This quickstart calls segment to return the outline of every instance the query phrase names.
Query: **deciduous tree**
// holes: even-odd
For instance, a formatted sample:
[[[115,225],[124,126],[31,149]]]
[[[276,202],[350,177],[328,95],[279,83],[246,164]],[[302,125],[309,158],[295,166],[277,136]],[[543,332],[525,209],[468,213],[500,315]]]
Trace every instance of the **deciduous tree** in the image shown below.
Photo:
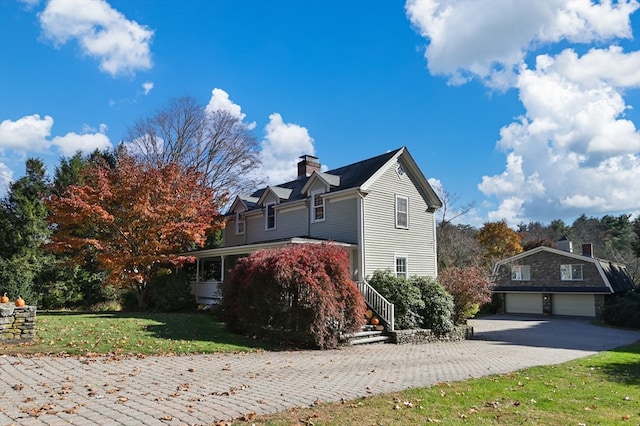
[[[138,162],[124,151],[119,153],[115,168],[103,161],[90,164],[83,173],[83,185],[70,185],[63,195],[53,195],[48,202],[51,213],[49,219],[56,231],[50,247],[59,252],[72,253],[78,261],[93,260],[110,273],[107,282],[120,287],[134,288],[140,306],[145,308],[147,300],[147,287],[150,280],[160,272],[166,272],[166,265],[180,265],[189,259],[178,254],[193,246],[201,246],[204,242],[208,231],[222,226],[212,190],[201,185],[202,174],[174,163],[157,166]]]
[[[225,111],[208,111],[192,97],[182,97],[171,100],[167,107],[159,111],[153,116],[136,122],[128,131],[128,148],[141,160],[157,166],[176,163],[186,168],[193,168],[202,173],[206,184],[214,190],[219,207],[225,203],[227,192],[240,193],[252,190],[261,182],[255,171],[260,164],[259,153],[260,146],[247,125],[238,118]]]
[[[464,320],[473,316],[478,312],[482,304],[490,302],[492,293],[492,284],[487,275],[481,267],[469,267],[463,268],[453,267],[445,270],[439,275],[438,280],[453,298],[454,302],[454,320],[457,325],[465,321]]]
[[[489,222],[485,223],[478,233],[477,237],[478,241],[485,249],[485,257],[488,263],[490,263],[522,252],[521,239],[519,235],[507,225],[505,221]]]

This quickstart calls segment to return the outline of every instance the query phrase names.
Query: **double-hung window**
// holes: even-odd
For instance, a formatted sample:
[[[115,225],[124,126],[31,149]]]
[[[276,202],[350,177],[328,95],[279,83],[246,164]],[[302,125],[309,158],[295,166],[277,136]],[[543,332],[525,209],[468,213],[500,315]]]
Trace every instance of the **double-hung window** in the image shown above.
[[[560,266],[560,276],[562,281],[583,280],[582,264],[565,264]]]
[[[408,229],[409,225],[409,201],[408,197],[396,195],[395,210],[396,224],[396,228]]]
[[[241,216],[240,213],[236,213],[236,233],[237,235],[241,235],[245,233],[245,221],[244,217]]]
[[[402,255],[396,255],[395,258],[395,269],[396,277],[401,278],[408,278],[408,259],[406,256]]]
[[[271,230],[276,228],[276,220],[275,203],[270,203],[265,206],[266,213],[265,218],[265,229],[267,230]]]
[[[511,279],[514,281],[530,281],[531,278],[530,273],[530,265],[511,265]]]
[[[317,222],[325,220],[325,199],[323,195],[323,191],[320,191],[312,193],[312,222]]]

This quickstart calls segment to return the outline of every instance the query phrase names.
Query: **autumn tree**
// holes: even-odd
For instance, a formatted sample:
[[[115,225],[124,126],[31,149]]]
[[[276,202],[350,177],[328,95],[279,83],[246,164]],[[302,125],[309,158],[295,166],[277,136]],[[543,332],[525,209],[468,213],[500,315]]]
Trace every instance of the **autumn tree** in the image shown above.
[[[463,323],[466,319],[474,316],[479,310],[482,305],[491,301],[492,289],[492,284],[484,269],[479,267],[467,267],[463,268],[455,267],[451,267],[442,272],[437,279],[447,291],[447,292],[453,296],[454,308],[454,322],[457,324]]]
[[[259,152],[260,148],[258,141],[251,133],[250,128],[240,119],[225,111],[208,111],[192,97],[182,97],[171,100],[167,107],[157,112],[154,116],[138,121],[129,129],[127,146],[140,160],[158,167],[174,163],[178,164],[185,168],[193,168],[202,174],[206,185],[213,189],[219,208],[225,203],[227,193],[240,193],[252,190],[261,182],[255,171],[260,164]]]
[[[506,258],[522,252],[521,239],[517,232],[510,228],[504,220],[497,222],[489,222],[485,223],[478,233],[477,238],[478,242],[482,245],[485,251],[485,260],[491,265],[494,261]]]
[[[208,231],[222,226],[212,190],[202,186],[202,174],[174,163],[158,166],[138,162],[122,150],[114,167],[103,161],[90,164],[83,173],[83,184],[69,186],[63,195],[53,195],[47,203],[51,212],[49,219],[55,231],[50,246],[54,251],[69,253],[79,262],[94,261],[109,273],[107,281],[117,287],[131,288],[135,291],[140,307],[146,307],[148,283],[159,274],[169,272],[167,265],[179,265],[190,259],[178,253],[194,246],[201,246],[204,242]]]

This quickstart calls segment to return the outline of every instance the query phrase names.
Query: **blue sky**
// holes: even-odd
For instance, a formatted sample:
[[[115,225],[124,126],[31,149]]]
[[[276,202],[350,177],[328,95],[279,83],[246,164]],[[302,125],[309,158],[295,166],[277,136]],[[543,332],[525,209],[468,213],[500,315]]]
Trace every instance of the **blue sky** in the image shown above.
[[[476,207],[460,221],[480,227],[484,221],[506,220],[513,225],[534,220],[546,223],[557,218],[570,222],[583,212],[590,216],[640,212],[640,3],[635,0],[597,3],[586,0],[410,0],[405,3],[387,0],[302,2],[281,1],[31,0],[1,0],[0,11],[0,191],[24,173],[24,162],[29,156],[43,159],[51,174],[62,156],[113,147],[126,138],[128,126],[166,106],[171,98],[188,95],[211,108],[225,109],[245,120],[261,143],[264,164],[261,173],[275,184],[293,177],[298,156],[313,153],[329,170],[406,145],[431,183],[458,198],[454,208],[474,201]]]

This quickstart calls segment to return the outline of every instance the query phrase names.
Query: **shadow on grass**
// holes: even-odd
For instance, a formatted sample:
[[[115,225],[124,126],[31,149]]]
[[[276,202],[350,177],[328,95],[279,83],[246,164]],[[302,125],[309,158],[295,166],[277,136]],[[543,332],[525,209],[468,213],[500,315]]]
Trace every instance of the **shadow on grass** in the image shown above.
[[[255,349],[276,350],[280,348],[265,341],[235,334],[228,330],[225,323],[220,321],[215,315],[207,312],[197,311],[174,313],[167,313],[136,311],[91,312],[83,311],[48,311],[44,314],[51,316],[58,316],[77,317],[86,316],[91,318],[105,320],[138,319],[155,322],[154,324],[145,325],[143,329],[152,337],[175,341],[199,341],[213,343],[221,345],[230,345]]]
[[[611,361],[606,361],[600,368],[608,377],[610,381],[635,386],[640,386],[640,341],[634,344],[610,350],[612,359]]]

